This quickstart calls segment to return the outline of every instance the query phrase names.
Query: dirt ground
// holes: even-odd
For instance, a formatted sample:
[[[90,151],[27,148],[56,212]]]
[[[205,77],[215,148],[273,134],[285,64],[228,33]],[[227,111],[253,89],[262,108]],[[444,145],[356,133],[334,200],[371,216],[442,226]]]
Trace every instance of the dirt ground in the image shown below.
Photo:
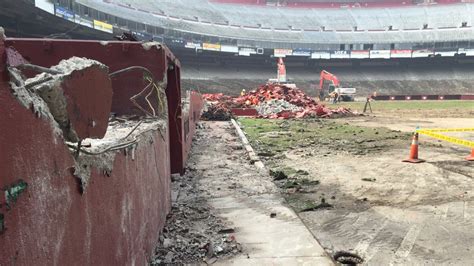
[[[284,172],[287,176],[276,176],[289,204],[293,206],[305,224],[309,227],[328,253],[343,250],[355,253],[364,258],[364,263],[368,265],[410,265],[431,264],[474,265],[474,185],[474,163],[463,160],[470,152],[470,148],[420,136],[420,157],[428,162],[420,164],[411,164],[400,162],[409,155],[411,133],[416,128],[459,128],[474,127],[474,104],[472,109],[467,108],[457,112],[437,110],[438,117],[433,117],[433,110],[418,110],[414,116],[412,110],[376,112],[372,115],[328,120],[278,121],[239,119],[254,146],[269,167]],[[474,131],[452,135],[474,141]]]

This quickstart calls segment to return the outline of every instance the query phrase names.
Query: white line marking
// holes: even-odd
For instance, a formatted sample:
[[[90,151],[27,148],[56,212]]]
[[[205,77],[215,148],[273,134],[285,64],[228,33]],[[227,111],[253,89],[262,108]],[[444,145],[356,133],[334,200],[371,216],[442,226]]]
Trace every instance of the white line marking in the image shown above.
[[[365,261],[366,262],[367,262],[375,255],[378,250],[378,246],[373,248],[368,251],[368,249],[370,245],[375,238],[380,232],[383,228],[385,228],[388,223],[388,219],[385,219],[383,223],[381,225],[377,230],[373,231],[372,234],[368,235],[363,239],[359,241],[359,242],[355,248],[356,253],[364,257]]]
[[[390,263],[390,265],[401,264],[409,254],[411,251],[421,230],[421,226],[419,225],[413,225],[409,230],[404,238],[401,243],[399,247],[395,253],[394,257]]]
[[[447,218],[449,209],[449,205],[445,207],[447,208],[446,209],[444,214],[442,218],[445,219]]]
[[[463,219],[466,220],[470,220],[470,215],[468,211],[468,203],[466,200],[463,205]]]

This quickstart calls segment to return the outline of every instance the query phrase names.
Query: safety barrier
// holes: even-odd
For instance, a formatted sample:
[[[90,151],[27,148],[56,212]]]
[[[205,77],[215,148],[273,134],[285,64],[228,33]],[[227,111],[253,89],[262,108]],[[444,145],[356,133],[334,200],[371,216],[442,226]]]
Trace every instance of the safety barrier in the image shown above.
[[[410,155],[408,159],[402,161],[404,162],[417,163],[424,162],[424,160],[418,158],[418,135],[420,134],[451,143],[471,148],[471,154],[466,157],[466,160],[470,161],[474,161],[474,141],[467,140],[461,139],[457,137],[448,136],[440,133],[441,132],[474,132],[474,128],[448,128],[444,129],[416,129],[410,151]]]
[[[474,131],[474,128],[456,128],[454,129],[419,129],[415,130],[420,134],[425,135],[430,137],[448,142],[455,144],[464,146],[472,148],[474,148],[474,141],[465,140],[458,138],[437,133],[438,132],[465,132]]]

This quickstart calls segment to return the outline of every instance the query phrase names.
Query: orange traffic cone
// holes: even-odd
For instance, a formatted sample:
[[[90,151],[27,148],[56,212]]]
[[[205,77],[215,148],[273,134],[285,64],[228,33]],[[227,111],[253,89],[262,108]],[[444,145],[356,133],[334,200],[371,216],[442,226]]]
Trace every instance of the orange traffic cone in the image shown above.
[[[466,156],[466,160],[470,161],[474,161],[474,147],[471,152],[471,155],[467,157]]]
[[[417,163],[425,162],[425,160],[419,159],[418,156],[418,134],[419,133],[415,132],[413,138],[410,150],[410,154],[408,159],[403,160],[402,162]]]

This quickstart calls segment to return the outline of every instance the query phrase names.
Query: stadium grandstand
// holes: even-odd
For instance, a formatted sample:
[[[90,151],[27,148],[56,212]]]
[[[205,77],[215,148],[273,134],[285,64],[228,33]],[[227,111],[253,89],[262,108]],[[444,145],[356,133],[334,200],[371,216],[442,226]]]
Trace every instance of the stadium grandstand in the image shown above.
[[[474,53],[474,33],[473,22],[474,4],[457,1],[417,1],[375,0],[359,2],[341,0],[329,1],[213,0],[207,1],[185,0],[61,0],[57,1],[41,0],[2,1],[8,16],[16,17],[3,22],[9,36],[28,37],[37,36],[39,32],[51,37],[110,39],[127,31],[140,41],[156,41],[168,45],[184,64],[183,71],[183,84],[211,91],[223,89],[230,93],[238,93],[240,86],[251,87],[266,80],[274,71],[277,57],[285,57],[289,76],[310,94],[314,94],[314,87],[318,78],[317,73],[322,69],[337,70],[349,85],[359,86],[361,94],[376,89],[389,92],[412,89],[419,92],[438,91],[448,86],[455,92],[464,92],[470,88],[471,76],[465,73],[471,72]],[[33,23],[30,17],[39,18],[49,23]],[[426,86],[429,75],[444,81],[432,81]]]

